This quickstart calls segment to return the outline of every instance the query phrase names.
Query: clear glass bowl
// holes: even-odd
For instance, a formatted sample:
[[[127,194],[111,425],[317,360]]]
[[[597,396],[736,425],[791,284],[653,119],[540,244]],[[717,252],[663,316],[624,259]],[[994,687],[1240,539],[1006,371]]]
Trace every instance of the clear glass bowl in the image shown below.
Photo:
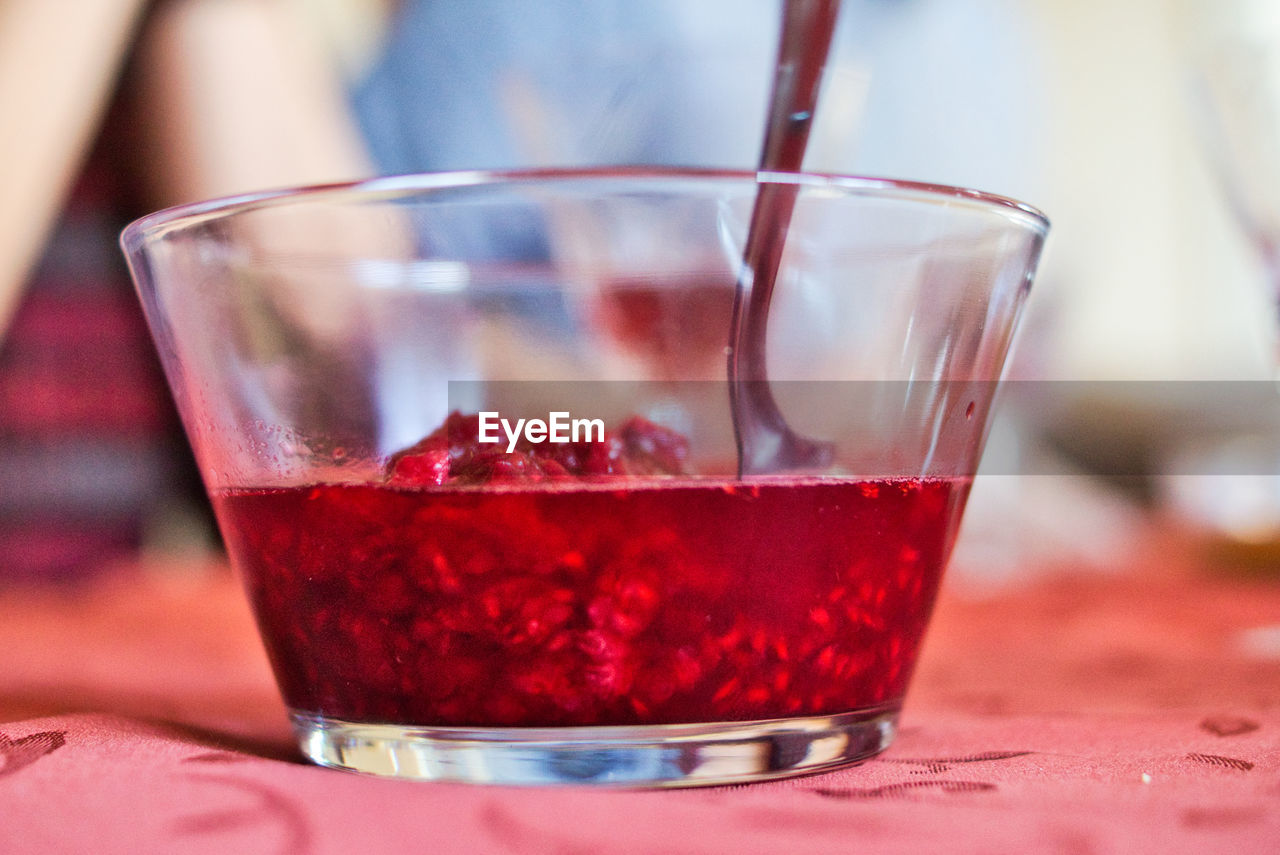
[[[744,782],[836,768],[874,755],[889,743],[984,439],[989,409],[1048,224],[1030,207],[970,191],[862,178],[668,170],[431,174],[254,195],[164,211],[131,224],[121,239],[234,565],[242,576],[304,753],[320,764],[400,777],[487,782],[675,786]],[[762,342],[733,335],[751,284],[740,259],[760,184],[789,184],[798,195]],[[753,377],[729,376],[733,347],[763,348]],[[786,431],[819,452],[802,461],[776,454],[771,445]],[[770,401],[774,421],[748,432],[745,399]]]

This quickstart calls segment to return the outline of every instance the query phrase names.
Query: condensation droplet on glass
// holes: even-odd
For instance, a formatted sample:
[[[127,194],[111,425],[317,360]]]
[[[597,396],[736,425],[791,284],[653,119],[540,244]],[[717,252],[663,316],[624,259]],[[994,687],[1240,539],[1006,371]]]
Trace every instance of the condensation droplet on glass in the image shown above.
[[[966,409],[965,414],[966,419],[972,419],[975,409],[975,401],[970,401]]]

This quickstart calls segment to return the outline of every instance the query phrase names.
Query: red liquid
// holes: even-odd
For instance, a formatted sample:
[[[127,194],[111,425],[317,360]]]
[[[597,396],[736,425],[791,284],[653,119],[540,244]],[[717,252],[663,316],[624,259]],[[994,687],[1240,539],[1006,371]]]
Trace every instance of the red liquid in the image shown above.
[[[967,483],[942,480],[824,481],[798,479],[738,485],[678,478],[625,480],[627,486],[569,481],[459,488],[326,485],[286,489],[226,491],[214,496],[231,555],[246,581],[285,700],[295,710],[352,721],[444,726],[626,725],[763,719],[841,713],[901,701],[933,601]]]

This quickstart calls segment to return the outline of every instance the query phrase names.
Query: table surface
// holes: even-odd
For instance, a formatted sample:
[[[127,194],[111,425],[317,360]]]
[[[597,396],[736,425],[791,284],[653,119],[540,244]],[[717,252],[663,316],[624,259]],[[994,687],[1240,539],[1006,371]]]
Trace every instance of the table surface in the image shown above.
[[[1280,852],[1280,578],[1230,574],[1188,552],[1182,539],[1157,530],[1146,533],[1116,568],[1041,567],[1030,581],[976,594],[953,579],[944,589],[894,746],[879,758],[840,772],[747,787],[658,792],[507,788],[390,781],[313,767],[299,761],[244,599],[229,570],[214,558],[169,556],[106,569],[92,581],[72,588],[0,590],[0,852],[587,852],[1057,852],[1079,854],[1141,852]]]

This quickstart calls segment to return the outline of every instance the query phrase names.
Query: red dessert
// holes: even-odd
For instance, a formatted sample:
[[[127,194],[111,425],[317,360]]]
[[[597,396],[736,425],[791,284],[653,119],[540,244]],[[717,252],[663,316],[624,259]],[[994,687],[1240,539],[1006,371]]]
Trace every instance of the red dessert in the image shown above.
[[[564,726],[653,724],[766,719],[841,713],[898,702],[903,697],[968,483],[945,480],[819,480],[715,481],[678,475],[685,451],[679,436],[638,420],[591,449],[548,444],[504,453],[475,443],[473,418],[454,415],[439,432],[391,460],[385,484],[221,491],[215,498],[229,549],[246,581],[285,700],[294,710],[343,720],[438,726]]]
[[[393,486],[472,486],[488,484],[531,483],[555,479],[595,479],[607,476],[683,475],[688,446],[683,436],[638,416],[627,420],[618,431],[595,440],[583,438],[578,441],[534,443],[521,436],[513,451],[507,451],[508,438],[497,432],[497,442],[480,441],[480,415],[465,416],[454,411],[440,428],[413,446],[391,457],[386,481]]]

